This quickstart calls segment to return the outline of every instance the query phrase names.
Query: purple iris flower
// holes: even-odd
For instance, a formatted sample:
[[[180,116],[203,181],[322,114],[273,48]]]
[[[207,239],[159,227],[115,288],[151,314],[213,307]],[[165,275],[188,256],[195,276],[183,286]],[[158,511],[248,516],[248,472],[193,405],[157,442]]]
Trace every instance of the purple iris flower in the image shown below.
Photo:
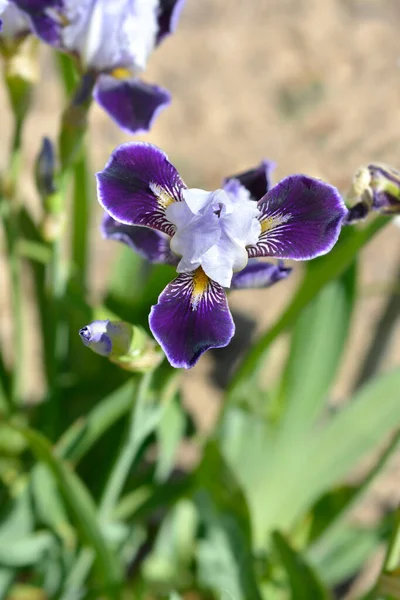
[[[191,368],[205,350],[226,346],[235,332],[224,288],[266,287],[286,277],[290,271],[279,261],[277,265],[255,260],[260,257],[283,259],[306,260],[328,252],[336,242],[347,210],[341,197],[335,188],[321,181],[302,175],[289,176],[269,190],[271,163],[265,161],[257,168],[225,180],[222,189],[210,192],[197,189],[188,189],[164,152],[152,145],[144,143],[126,143],[115,149],[104,170],[97,174],[98,198],[106,213],[102,226],[104,236],[124,242],[154,262],[166,262],[176,265],[178,276],[164,290],[151,310],[149,321],[151,331],[174,367]]]
[[[82,73],[90,72],[95,75],[96,81],[93,93],[94,98],[121,128],[131,133],[150,130],[153,121],[160,111],[170,103],[171,98],[168,91],[158,86],[147,83],[136,77],[136,73],[144,70],[149,55],[162,40],[175,29],[184,0],[14,0],[16,4],[30,16],[35,33],[46,42],[60,50],[71,54],[77,58]]]

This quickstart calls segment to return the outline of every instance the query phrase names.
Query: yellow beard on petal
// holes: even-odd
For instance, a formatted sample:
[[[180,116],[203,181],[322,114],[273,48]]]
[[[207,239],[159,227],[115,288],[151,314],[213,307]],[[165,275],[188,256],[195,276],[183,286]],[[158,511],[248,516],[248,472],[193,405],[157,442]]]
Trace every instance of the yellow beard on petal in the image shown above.
[[[192,296],[191,305],[193,310],[196,310],[201,298],[207,290],[209,283],[209,278],[200,266],[193,274],[193,279]]]
[[[151,191],[157,199],[159,206],[165,209],[171,204],[175,202],[174,197],[169,194],[166,190],[154,182],[150,182],[149,187]]]
[[[111,72],[111,75],[117,79],[121,80],[125,79],[129,79],[132,75],[130,71],[126,68],[118,67]]]
[[[273,229],[282,224],[286,223],[291,219],[292,215],[290,214],[285,215],[281,214],[270,216],[262,219],[261,224],[261,233],[264,233]]]

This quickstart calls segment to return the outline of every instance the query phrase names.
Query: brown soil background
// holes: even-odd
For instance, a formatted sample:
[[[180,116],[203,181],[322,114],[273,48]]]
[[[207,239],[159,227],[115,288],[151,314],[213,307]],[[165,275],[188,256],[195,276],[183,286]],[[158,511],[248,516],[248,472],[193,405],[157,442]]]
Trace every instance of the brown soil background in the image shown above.
[[[152,56],[144,78],[169,88],[173,96],[172,106],[161,114],[150,134],[142,138],[163,148],[177,166],[188,186],[215,189],[223,177],[255,165],[264,157],[277,161],[276,181],[289,173],[301,172],[322,177],[346,192],[354,172],[360,165],[380,161],[400,168],[400,1],[391,0],[187,0],[176,35],[170,37]],[[360,280],[360,298],[349,345],[334,394],[335,399],[342,400],[351,387],[388,292],[394,285],[400,245],[400,230],[390,224],[363,253]],[[25,196],[34,206],[36,201],[31,180],[31,167],[43,134],[55,137],[62,102],[60,89],[54,81],[54,70],[47,49],[43,49],[41,81],[25,132],[26,166],[22,187]],[[268,327],[289,300],[297,281],[296,275],[268,291],[232,292],[230,306],[256,319],[258,332]],[[185,377],[186,401],[205,428],[213,422],[221,395],[209,382],[210,360],[207,356]],[[96,105],[92,110],[90,131],[93,171],[101,170],[114,146],[133,138],[122,134]],[[374,515],[384,501],[394,505],[400,498],[396,460],[371,491],[362,513],[367,519]],[[93,265],[93,289],[99,291],[106,280],[117,245],[102,240],[97,230],[100,214],[98,209],[92,233]],[[0,89],[0,164],[4,166],[10,131],[5,90]],[[400,362],[400,328],[396,326],[384,363],[385,370]],[[2,293],[0,299],[0,323],[3,341],[8,342],[10,329],[7,294]],[[27,375],[27,386],[35,385],[38,361],[33,348],[28,348],[31,370]],[[8,289],[3,267],[0,271],[0,289]],[[273,363],[280,363],[283,345],[272,358]]]

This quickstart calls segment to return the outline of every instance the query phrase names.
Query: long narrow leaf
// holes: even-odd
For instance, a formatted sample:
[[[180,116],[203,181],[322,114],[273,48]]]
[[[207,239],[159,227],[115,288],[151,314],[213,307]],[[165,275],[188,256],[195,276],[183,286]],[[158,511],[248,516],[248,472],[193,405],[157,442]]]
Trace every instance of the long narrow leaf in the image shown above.
[[[292,301],[275,325],[253,345],[234,376],[230,386],[230,395],[236,397],[245,394],[249,379],[256,376],[263,364],[265,353],[269,346],[280,334],[294,323],[300,313],[327,283],[341,275],[351,264],[357,254],[387,222],[383,217],[373,220],[366,228],[357,230],[348,227],[342,231],[341,238],[333,250],[325,256],[314,260],[311,264]]]
[[[88,491],[76,474],[72,471],[53,453],[51,445],[43,435],[29,428],[18,428],[29,444],[35,455],[49,467],[58,483],[66,501],[71,509],[82,535],[82,539],[92,547],[95,552],[99,576],[113,598],[117,588],[121,584],[122,575],[119,564],[104,539],[99,527],[96,517],[96,507]]]
[[[279,532],[274,532],[273,537],[274,544],[279,554],[288,577],[292,595],[296,600],[328,600],[332,598],[327,589],[325,589],[322,583],[317,575],[307,563],[301,555],[293,550],[283,536]]]
[[[282,400],[284,407],[280,425],[292,442],[303,430],[310,426],[323,408],[338,368],[349,329],[350,319],[355,298],[355,265],[352,265],[340,278],[328,284],[310,303],[301,314],[295,326],[292,337],[289,359],[283,378],[284,387]]]

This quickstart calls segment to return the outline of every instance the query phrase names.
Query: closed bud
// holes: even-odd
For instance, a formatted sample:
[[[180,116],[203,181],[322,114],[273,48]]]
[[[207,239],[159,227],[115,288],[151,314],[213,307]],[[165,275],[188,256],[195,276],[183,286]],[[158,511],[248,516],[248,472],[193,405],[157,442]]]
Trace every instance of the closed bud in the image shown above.
[[[365,218],[369,215],[371,211],[376,211],[387,215],[391,215],[400,213],[400,173],[390,166],[382,164],[371,164],[365,167],[361,167],[356,173],[353,179],[352,186],[349,193],[348,198],[352,205],[349,210],[346,220],[346,224],[352,224]]]
[[[47,198],[56,192],[56,188],[54,179],[55,171],[55,159],[54,146],[49,138],[45,137],[43,140],[41,148],[35,163],[35,175],[37,188],[41,197],[45,200]]]
[[[161,350],[149,337],[143,329],[123,321],[97,320],[84,327],[79,332],[80,338],[84,344],[96,353],[107,358],[122,368],[129,371],[136,372],[143,372],[156,368],[163,358]]]

